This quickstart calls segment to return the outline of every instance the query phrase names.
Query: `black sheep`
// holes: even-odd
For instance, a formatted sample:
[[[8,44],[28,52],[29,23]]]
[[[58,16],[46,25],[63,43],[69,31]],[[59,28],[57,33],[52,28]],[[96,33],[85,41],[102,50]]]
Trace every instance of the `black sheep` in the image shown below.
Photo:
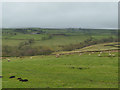
[[[17,78],[19,80],[23,78]]]
[[[26,79],[20,79],[19,81],[25,82],[29,81]]]
[[[11,76],[8,78],[15,78],[15,76]]]

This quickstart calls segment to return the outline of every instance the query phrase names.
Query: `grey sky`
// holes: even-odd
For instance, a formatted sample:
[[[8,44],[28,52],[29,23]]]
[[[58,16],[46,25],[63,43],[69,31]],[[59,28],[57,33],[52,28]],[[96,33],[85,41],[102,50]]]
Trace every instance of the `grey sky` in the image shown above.
[[[60,3],[61,2],[56,3],[52,2],[47,3],[37,2],[39,3],[27,2],[17,2],[19,3],[12,2],[5,2],[7,3],[3,3],[3,15],[2,19],[3,23],[3,27],[13,28],[16,27],[30,27],[53,28],[70,28],[72,27],[77,28],[81,27],[82,28],[117,28],[118,26],[117,21],[118,23],[118,3],[116,2],[94,2],[80,2],[72,3],[74,2]]]

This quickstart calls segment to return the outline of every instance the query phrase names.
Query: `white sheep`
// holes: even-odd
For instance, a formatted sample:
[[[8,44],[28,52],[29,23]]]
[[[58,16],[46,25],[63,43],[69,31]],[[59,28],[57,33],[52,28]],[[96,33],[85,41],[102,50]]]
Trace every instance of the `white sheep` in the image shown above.
[[[58,58],[60,55],[61,54],[56,54],[56,58]]]
[[[102,54],[98,54],[99,58],[101,55]]]
[[[8,62],[10,62],[10,59],[8,59]]]
[[[113,57],[115,57],[115,54],[112,54]]]

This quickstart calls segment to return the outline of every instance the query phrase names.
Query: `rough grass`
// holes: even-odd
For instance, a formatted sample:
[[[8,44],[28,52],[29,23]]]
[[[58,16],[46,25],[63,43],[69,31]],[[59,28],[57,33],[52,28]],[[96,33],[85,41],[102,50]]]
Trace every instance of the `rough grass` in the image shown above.
[[[111,42],[113,43],[109,43],[99,44],[93,45],[80,49],[76,49],[76,51],[90,51],[103,50],[107,50],[118,49],[118,47],[108,46],[103,46],[105,45],[118,44],[118,42]]]
[[[90,55],[88,54],[90,53],[85,53],[80,56],[78,54],[68,55],[64,55],[57,58],[56,57],[52,55],[46,56],[33,56],[33,58],[31,60],[30,57],[18,58],[10,58],[11,60],[11,62],[7,62],[7,60],[5,58],[3,61],[3,88],[48,88],[46,87],[55,88],[117,88],[118,86],[118,60],[117,53],[113,53],[116,54],[116,57],[97,57],[98,53],[94,53]],[[9,79],[10,75],[11,76],[14,75],[17,77],[19,77],[30,80],[27,82],[21,82],[15,79]],[[108,54],[109,53],[104,53],[103,56],[107,56]],[[78,68],[82,68],[83,69],[78,69]],[[71,68],[74,67],[74,69]]]
[[[51,54],[65,54],[72,53],[77,52],[75,53],[81,52],[94,51],[99,51],[112,50],[118,50],[118,47],[109,46],[105,46],[105,45],[118,44],[118,42],[112,42],[110,43],[106,43],[93,45],[85,47],[80,49],[76,49],[72,51],[66,51],[54,52]]]

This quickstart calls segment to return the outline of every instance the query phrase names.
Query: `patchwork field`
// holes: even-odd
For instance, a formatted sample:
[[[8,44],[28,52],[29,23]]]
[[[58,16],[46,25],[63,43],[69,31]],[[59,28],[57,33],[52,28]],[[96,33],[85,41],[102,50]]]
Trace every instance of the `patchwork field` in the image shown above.
[[[51,30],[43,29],[42,31],[46,33],[36,34],[32,34],[34,33],[35,33],[35,32],[31,30],[30,32],[28,29],[27,33],[24,34],[23,32],[20,33],[21,30],[16,31],[16,30],[9,29],[7,30],[3,30],[3,34],[2,38],[3,44],[2,42],[3,46],[9,45],[7,46],[17,46],[21,43],[26,41],[30,39],[34,39],[34,43],[31,44],[32,47],[42,46],[46,46],[52,48],[53,50],[57,50],[62,49],[58,46],[63,45],[76,44],[84,41],[85,40],[90,39],[88,38],[93,38],[94,40],[98,40],[100,39],[112,37],[114,38],[118,37],[113,33],[117,33],[117,31],[115,30],[67,30],[63,29],[59,30],[53,30],[49,29]],[[42,29],[38,30],[40,29],[37,30],[39,31]]]
[[[34,30],[29,29],[21,31],[23,30],[14,29],[8,30],[8,29],[3,31],[3,39],[2,43],[3,51],[2,64],[2,87],[5,88],[118,88],[118,53],[119,45],[118,41],[117,32],[113,30],[77,30],[79,29],[71,30],[65,30],[37,29],[32,29]],[[22,79],[25,79],[29,81],[22,81]],[[17,79],[22,77],[21,81]]]

